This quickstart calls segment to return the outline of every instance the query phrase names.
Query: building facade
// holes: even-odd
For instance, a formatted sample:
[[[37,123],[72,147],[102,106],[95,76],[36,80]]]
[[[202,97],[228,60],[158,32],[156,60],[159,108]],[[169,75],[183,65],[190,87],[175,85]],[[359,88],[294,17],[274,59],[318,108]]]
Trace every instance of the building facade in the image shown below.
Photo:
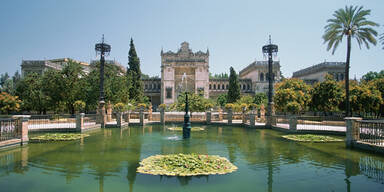
[[[295,72],[293,72],[292,78],[296,78],[301,79],[308,84],[312,85],[318,82],[322,82],[325,81],[325,78],[327,74],[331,74],[336,81],[341,81],[345,80],[345,66],[346,66],[345,62],[324,62]]]
[[[68,58],[59,58],[61,59],[41,60],[22,60],[21,69],[21,73],[22,77],[26,76],[27,74],[32,73],[42,74],[46,71],[51,69],[61,71],[67,64],[69,60],[71,60],[78,63],[82,66],[85,73],[89,73],[90,71],[90,66],[88,63],[75,60]]]
[[[209,78],[209,51],[204,52],[200,51],[194,52],[189,48],[189,44],[186,42],[182,42],[180,49],[176,52],[169,51],[165,53],[161,51],[161,78],[155,78],[143,79],[144,85],[144,95],[149,97],[155,109],[160,103],[171,104],[177,101],[177,98],[180,93],[187,91],[202,95],[206,98],[216,98],[221,94],[228,93],[229,79],[221,78]],[[268,61],[255,61],[239,72],[239,81],[241,93],[243,95],[253,95],[256,93],[268,91]],[[273,64],[273,76],[276,81],[280,81],[281,77],[280,66],[280,61],[275,61]]]

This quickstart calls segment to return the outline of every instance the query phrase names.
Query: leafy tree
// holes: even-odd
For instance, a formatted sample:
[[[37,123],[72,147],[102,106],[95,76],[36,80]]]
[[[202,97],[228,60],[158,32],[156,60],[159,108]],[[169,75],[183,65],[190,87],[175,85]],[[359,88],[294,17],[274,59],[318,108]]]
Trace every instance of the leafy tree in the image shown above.
[[[17,83],[21,78],[21,76],[18,71],[16,71],[13,76],[12,79],[15,86]]]
[[[310,95],[311,87],[302,81],[303,80],[297,79],[286,79],[281,82],[277,83],[275,86],[275,93],[274,97],[275,105],[276,109],[283,112],[293,112],[295,113],[306,110],[311,98]]]
[[[1,92],[0,95],[0,113],[4,113],[8,114],[13,111],[18,111],[20,110],[21,100],[18,99],[18,96],[13,96],[5,92]]]
[[[367,86],[372,90],[373,89],[375,89],[379,91],[381,95],[382,101],[384,101],[384,78],[379,78],[381,79],[375,79],[369,82]],[[384,102],[380,105],[379,114],[382,117],[384,117]]]
[[[367,85],[353,86],[351,88],[351,96],[350,100],[351,104],[351,107],[354,112],[362,113],[368,113],[373,112],[377,114],[379,111],[380,105],[381,105],[383,101],[381,95],[381,94],[378,90],[374,89],[370,89]]]
[[[371,71],[362,76],[362,79],[365,81],[371,81],[377,79],[384,78],[384,70],[379,71],[381,72],[375,72]]]
[[[75,107],[74,105],[75,101],[84,99],[86,95],[83,89],[85,86],[85,81],[83,77],[85,76],[85,75],[80,64],[71,60],[69,60],[67,64],[63,69],[61,72],[62,80],[62,96],[63,101],[66,105],[67,109],[71,114],[75,114]]]
[[[1,74],[0,79],[0,87],[3,87],[4,83],[5,85],[6,80],[8,80],[10,78],[7,72],[3,74]]]
[[[12,95],[16,94],[15,93],[15,85],[12,79],[10,78],[9,78],[6,80],[5,81],[2,87],[1,91],[6,92]]]
[[[26,77],[19,81],[16,87],[16,95],[23,101],[22,104],[22,109],[29,111],[36,111],[40,113],[40,114],[44,113],[45,114],[48,108],[48,103],[49,96],[45,95],[42,89],[43,85],[42,76],[36,73],[31,73],[26,76]]]
[[[323,35],[324,43],[328,43],[327,46],[327,50],[333,48],[332,53],[333,54],[342,40],[344,36],[347,38],[347,53],[345,73],[345,79],[346,97],[345,101],[346,105],[346,116],[350,116],[349,91],[349,71],[350,65],[351,43],[351,39],[355,38],[360,48],[361,48],[361,44],[365,44],[368,50],[369,48],[369,43],[376,45],[376,40],[377,32],[371,28],[379,25],[374,22],[367,20],[366,17],[370,15],[370,10],[363,10],[363,6],[357,7],[359,6],[346,6],[345,9],[339,9],[333,14],[334,18],[326,20],[328,24],[325,27],[325,34]]]
[[[256,93],[254,97],[253,102],[254,103],[258,105],[264,104],[265,106],[267,103],[267,95],[264,93]]]
[[[105,80],[104,84],[105,100],[110,102],[114,104],[121,102],[122,103],[129,103],[129,98],[128,89],[126,76],[124,76],[124,72],[117,66],[113,65],[105,65]],[[98,104],[100,87],[99,86],[100,73],[99,72],[100,62],[97,62],[88,75],[85,79],[85,97],[83,101],[87,103],[86,110],[92,110],[96,109]]]
[[[44,73],[42,77],[42,82],[45,82],[44,83],[42,87],[42,92],[48,97],[47,104],[51,110],[55,111],[56,112],[64,111],[66,107],[64,101],[64,96],[63,92],[65,92],[64,86],[64,82],[63,77],[60,71],[54,70],[49,70],[45,72]]]
[[[129,67],[127,71],[127,81],[130,85],[129,90],[129,98],[133,99],[139,102],[142,102],[144,93],[143,84],[141,77],[142,74],[140,68],[140,60],[138,56],[137,55],[133,41],[132,37],[130,43],[130,48],[128,56],[128,61],[129,59],[128,65]]]
[[[225,93],[221,94],[220,94],[216,100],[216,102],[220,107],[224,107],[227,102],[227,94]]]
[[[205,111],[206,107],[208,103],[212,104],[212,102],[208,99],[204,98],[204,97],[194,93],[190,93],[188,92],[189,110],[192,116],[192,112],[200,112]],[[180,111],[184,111],[185,109],[185,99],[186,101],[185,93],[181,93],[178,97],[177,99],[177,103],[176,105],[178,110]]]
[[[341,85],[334,80],[331,75],[327,75],[326,77],[326,81],[319,83],[318,83],[313,87],[312,92],[312,99],[310,104],[313,109],[317,111],[328,112],[334,111],[338,110],[338,107],[342,100],[343,91]]]
[[[228,74],[226,73],[216,74],[212,75],[212,73],[209,73],[209,78],[214,79],[228,79]]]
[[[230,67],[229,85],[227,99],[227,103],[235,103],[239,98],[240,100],[240,89],[238,77],[233,67]]]
[[[12,95],[16,94],[15,93],[15,90],[17,82],[21,79],[20,75],[17,70],[12,78],[7,74],[9,73],[2,74],[0,77],[0,91],[6,92]]]

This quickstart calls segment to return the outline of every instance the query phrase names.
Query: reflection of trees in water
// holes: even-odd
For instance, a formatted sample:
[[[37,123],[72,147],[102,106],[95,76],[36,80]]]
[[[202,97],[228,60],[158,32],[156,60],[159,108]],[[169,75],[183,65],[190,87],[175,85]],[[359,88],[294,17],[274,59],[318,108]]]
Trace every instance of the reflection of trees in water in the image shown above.
[[[29,170],[28,165],[27,167],[28,157],[28,146],[25,147],[12,149],[10,150],[0,152],[0,177],[3,177],[8,175],[11,173],[16,173],[23,174]]]
[[[359,162],[359,166],[360,170],[362,173],[370,178],[372,178],[377,182],[384,184],[384,162],[377,160],[371,157],[361,157]]]

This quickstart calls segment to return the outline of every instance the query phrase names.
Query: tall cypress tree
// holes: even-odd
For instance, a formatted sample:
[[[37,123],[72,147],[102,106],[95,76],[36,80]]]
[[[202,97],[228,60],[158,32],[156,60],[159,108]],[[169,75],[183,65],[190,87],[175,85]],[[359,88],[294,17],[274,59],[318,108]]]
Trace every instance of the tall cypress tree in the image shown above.
[[[144,93],[143,92],[143,83],[141,79],[140,61],[137,55],[133,41],[132,37],[130,43],[130,49],[128,55],[128,61],[129,59],[128,66],[127,75],[129,90],[129,98],[132,99],[136,100],[138,102],[142,102],[143,100]]]
[[[240,99],[240,89],[238,77],[233,67],[230,67],[229,85],[229,88],[227,98],[227,102],[229,103],[233,103]]]

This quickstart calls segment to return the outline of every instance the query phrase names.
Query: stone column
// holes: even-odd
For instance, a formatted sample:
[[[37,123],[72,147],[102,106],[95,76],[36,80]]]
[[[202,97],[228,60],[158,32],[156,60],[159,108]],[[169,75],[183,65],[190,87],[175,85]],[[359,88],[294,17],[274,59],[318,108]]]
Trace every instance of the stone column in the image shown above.
[[[117,127],[120,128],[122,127],[122,123],[123,119],[122,114],[121,112],[117,112],[116,115],[116,117]]]
[[[148,111],[148,121],[152,121],[152,111],[153,113],[152,109],[152,105],[150,105]]]
[[[161,108],[160,111],[160,123],[165,124],[165,113],[164,108]]]
[[[80,132],[81,134],[83,127],[84,129],[84,118],[85,114],[83,113],[78,113],[80,114],[76,114],[76,132]]]
[[[265,108],[263,104],[262,104],[260,108],[260,114],[261,122],[265,122]]]
[[[250,122],[250,126],[253,127],[255,126],[255,114],[254,113],[250,113],[249,116]]]
[[[211,124],[211,118],[212,112],[211,111],[207,111],[206,114],[206,124]]]
[[[292,132],[296,132],[297,130],[297,117],[295,116],[290,116],[289,119],[289,131]]]
[[[140,125],[144,125],[144,108],[142,105],[140,108],[139,117],[140,121]]]
[[[276,126],[276,117],[274,116],[267,116],[266,119],[266,127],[269,128],[273,128],[271,127]]]
[[[232,108],[230,108],[229,107],[227,116],[228,120],[228,124],[231,125],[232,123],[232,117],[233,119],[232,115],[233,116],[232,112]]]
[[[107,122],[111,122],[112,120],[112,105],[109,101],[107,105]]]
[[[245,124],[246,122],[246,117],[245,110],[243,107],[242,112],[242,124]]]
[[[11,117],[17,120],[16,121],[15,125],[17,130],[17,132],[21,140],[21,144],[23,145],[28,143],[29,140],[28,135],[28,121],[30,117],[30,115],[15,115]]]
[[[97,120],[97,124],[100,124],[101,126],[101,128],[105,128],[106,121],[105,106],[105,102],[103,101],[101,101],[100,100],[98,109],[97,114],[98,112]]]
[[[129,123],[130,119],[130,111],[127,111],[125,117],[125,122]]]
[[[359,140],[360,129],[359,128],[359,122],[360,120],[361,122],[362,118],[352,117],[347,117],[345,118],[346,124],[346,147],[348,148],[352,148],[354,144],[357,140]]]
[[[218,110],[219,114],[219,120],[220,122],[223,121],[223,109],[222,111],[221,106]]]

